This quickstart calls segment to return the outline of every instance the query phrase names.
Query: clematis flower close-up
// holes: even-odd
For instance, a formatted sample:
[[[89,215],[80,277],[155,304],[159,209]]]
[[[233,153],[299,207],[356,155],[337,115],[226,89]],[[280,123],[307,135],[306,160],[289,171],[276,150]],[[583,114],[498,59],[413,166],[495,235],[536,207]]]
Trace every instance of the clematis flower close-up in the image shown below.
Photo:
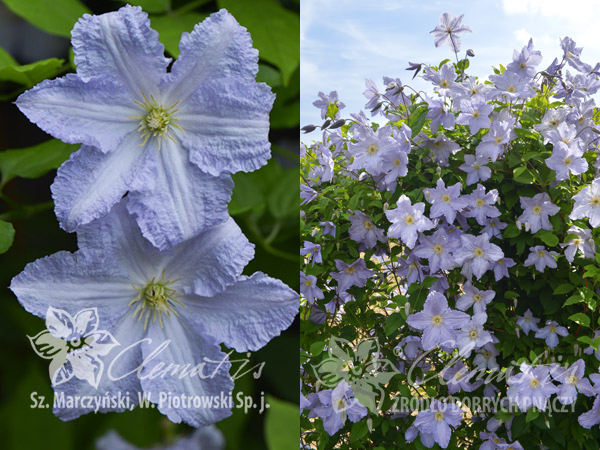
[[[258,67],[258,54],[247,31],[224,9],[213,14],[181,37],[179,57],[167,72],[171,60],[164,57],[164,49],[146,14],[138,7],[125,6],[117,11],[96,16],[84,15],[73,27],[72,41],[77,72],[52,80],[45,80],[19,97],[16,105],[32,121],[49,134],[68,143],[84,144],[59,170],[52,189],[58,219],[64,230],[71,231],[107,213],[128,192],[128,212],[134,215],[143,235],[156,246],[163,249],[173,246],[227,219],[227,206],[233,185],[228,173],[257,170],[270,158],[269,129],[269,113],[275,98],[267,84],[255,82]]]
[[[25,309],[34,315],[45,317],[50,306],[61,309],[72,315],[93,305],[97,308],[99,328],[109,331],[118,343],[103,359],[106,370],[95,389],[86,381],[73,378],[55,387],[57,393],[72,395],[114,395],[131,391],[133,405],[140,401],[135,393],[143,393],[173,422],[185,422],[196,427],[213,423],[230,415],[230,405],[218,404],[211,407],[175,407],[167,402],[159,402],[160,394],[210,396],[230,395],[233,387],[228,356],[218,347],[221,343],[240,352],[258,350],[290,325],[299,309],[298,295],[283,283],[260,272],[245,277],[241,271],[253,257],[253,248],[234,221],[230,219],[167,251],[159,251],[143,238],[133,218],[128,214],[126,201],[114,207],[108,215],[81,228],[78,234],[79,251],[73,253],[62,251],[28,264],[12,281],[11,288]],[[73,408],[57,405],[53,412],[62,419],[69,420],[94,410],[82,406]],[[123,410],[122,406],[101,405],[100,412]]]

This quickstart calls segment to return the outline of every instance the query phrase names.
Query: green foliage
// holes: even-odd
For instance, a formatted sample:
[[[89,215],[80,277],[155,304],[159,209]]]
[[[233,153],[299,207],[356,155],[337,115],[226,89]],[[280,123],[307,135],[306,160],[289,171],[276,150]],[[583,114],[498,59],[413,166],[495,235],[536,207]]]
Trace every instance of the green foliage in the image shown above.
[[[266,414],[265,427],[264,431],[268,450],[288,450],[296,447],[298,443],[299,417],[299,413],[298,406],[292,403],[282,401],[270,396],[265,399],[270,406]]]
[[[52,139],[37,145],[23,149],[18,149],[6,150],[0,153],[0,171],[2,178],[0,185],[0,189],[15,177],[30,178],[28,179],[38,178],[53,169],[57,168],[69,157],[71,153],[77,149],[78,145],[66,144],[56,139]]]
[[[121,0],[123,3],[142,7],[144,11],[155,14],[158,13],[163,13],[171,9],[171,0]],[[208,0],[204,3],[208,3]]]
[[[456,125],[453,130],[431,130],[426,107],[417,95],[413,95],[409,106],[382,103],[381,110],[394,113],[393,132],[406,124],[412,130],[412,149],[408,156],[407,174],[395,180],[397,184],[386,191],[380,178],[362,169],[348,169],[353,157],[347,151],[360,137],[350,131],[357,123],[333,107],[329,119],[347,119],[342,131],[343,141],[326,131],[324,141],[305,145],[306,155],[301,162],[301,182],[316,190],[316,198],[302,206],[301,240],[321,245],[322,264],[304,262],[302,272],[315,276],[325,298],[313,301],[303,299],[300,346],[307,351],[303,364],[302,394],[306,396],[337,385],[313,368],[327,366],[332,339],[347,339],[353,362],[340,377],[352,382],[371,380],[379,374],[392,375],[378,387],[377,398],[383,406],[369,409],[367,416],[354,424],[347,420],[341,430],[331,437],[324,431],[321,419],[301,416],[302,439],[307,446],[321,449],[386,448],[425,448],[418,438],[407,444],[404,436],[414,417],[393,414],[393,403],[410,397],[446,399],[450,392],[446,383],[438,377],[442,370],[462,360],[473,371],[475,351],[468,357],[436,348],[416,369],[402,353],[403,338],[422,335],[407,325],[407,316],[422,311],[427,296],[438,279],[425,273],[412,282],[402,270],[411,262],[412,251],[401,240],[387,237],[377,242],[376,248],[367,249],[349,236],[351,213],[361,211],[385,234],[391,226],[385,211],[394,209],[401,194],[409,197],[412,203],[424,202],[424,213],[428,218],[432,207],[424,191],[442,178],[447,186],[460,182],[462,196],[473,192],[476,184],[467,185],[465,172],[460,169],[466,155],[473,155],[486,129],[473,136],[465,125]],[[558,183],[545,162],[553,148],[535,128],[549,109],[566,107],[562,102],[550,102],[542,90],[523,104],[495,99],[492,103],[497,113],[507,108],[515,117],[515,133],[499,158],[489,164],[491,177],[480,184],[499,193],[497,220],[507,224],[500,235],[491,239],[516,265],[508,270],[509,276],[496,280],[492,270],[470,281],[479,289],[495,291],[495,297],[486,309],[487,317],[485,328],[498,339],[496,360],[503,375],[519,373],[519,363],[571,365],[580,358],[586,363],[586,375],[597,372],[598,360],[586,351],[600,348],[600,314],[600,252],[593,255],[577,252],[572,262],[564,258],[564,244],[576,237],[568,231],[572,225],[591,230],[597,250],[600,246],[600,230],[592,228],[587,220],[571,220],[573,196],[595,179],[593,149],[587,149],[589,171]],[[577,417],[592,408],[593,399],[579,394],[574,410],[567,408],[562,411],[498,411],[495,417],[504,421],[512,420],[512,442],[517,438],[524,448],[536,448],[542,443],[552,449],[571,448],[599,448],[600,436],[597,426],[588,431],[577,424]],[[523,213],[520,197],[532,197],[544,191],[561,210],[550,218],[550,227],[532,233],[529,224],[516,222]],[[448,448],[478,448],[489,416],[471,411],[454,431]],[[335,261],[352,262],[360,258],[374,274],[363,285],[349,288],[350,297],[340,296],[332,273],[338,272]],[[524,334],[516,320],[530,309],[542,328],[551,320],[568,329],[568,336],[559,336],[559,344],[552,349],[532,332]],[[449,284],[441,288],[453,310],[467,280],[459,267],[436,273]],[[447,167],[438,163],[423,141],[443,134],[461,147],[456,154],[450,154]],[[539,246],[558,253],[556,269],[547,268],[542,272],[524,264],[532,247]],[[334,172],[331,181],[321,179],[323,146],[333,153]],[[484,229],[474,218],[463,218],[466,223],[456,220],[453,225],[476,236]],[[379,347],[366,358],[357,358],[361,341],[376,339]],[[485,384],[470,392],[462,391],[454,395],[469,400],[483,398]],[[331,221],[336,227],[336,237],[323,234],[323,220]],[[508,394],[505,379],[494,383],[502,399]],[[428,264],[425,257],[412,266],[413,274]],[[416,387],[411,382],[422,377],[426,380]],[[469,65],[459,60],[459,68],[466,69]],[[386,368],[387,362],[403,370]],[[368,124],[378,130],[383,124]],[[411,379],[407,374],[414,367]],[[484,375],[498,372],[487,370]]]
[[[238,8],[250,18],[248,24],[261,58],[258,80],[269,84],[277,96],[271,118],[273,158],[268,165],[255,172],[236,174],[234,195],[229,207],[235,220],[255,246],[255,258],[246,269],[245,274],[261,271],[280,279],[298,291],[298,218],[297,147],[288,148],[290,141],[296,141],[299,121],[299,46],[298,33],[300,15],[274,1],[264,3],[259,22],[244,5]],[[0,294],[0,325],[3,343],[0,355],[4,361],[11,361],[0,381],[1,398],[0,413],[2,448],[10,449],[33,448],[94,449],[94,441],[109,430],[115,430],[134,446],[147,447],[169,444],[194,430],[182,424],[173,424],[152,408],[116,414],[91,414],[70,422],[61,422],[47,409],[30,408],[30,393],[36,391],[52,401],[52,391],[47,374],[47,362],[36,357],[27,342],[26,334],[33,336],[44,327],[43,321],[24,310],[6,287]],[[26,121],[15,107],[9,107],[3,119],[4,132],[0,137],[0,242],[2,286],[8,286],[12,277],[21,271],[26,263],[61,250],[76,250],[75,236],[60,230],[54,216],[49,186],[52,181],[52,171],[61,165],[79,146],[65,144],[54,139],[32,146],[38,139],[36,126],[32,124],[20,135],[7,137],[10,129],[22,130]],[[258,402],[264,392],[272,408],[263,413],[234,408],[232,416],[218,424],[225,437],[227,449],[284,449],[296,447],[298,440],[298,332],[293,327],[250,356],[249,366],[265,363],[261,378],[255,379],[250,373],[236,380],[234,394],[252,395]],[[126,3],[140,5],[150,14],[151,22],[170,56],[178,57],[181,32],[192,30],[193,26],[218,9],[216,1],[188,0],[117,0],[110,2],[84,2],[98,13],[117,8]],[[91,12],[78,0],[2,0],[11,10],[35,26],[49,33],[68,38],[73,25],[84,12]],[[74,69],[71,48],[69,63],[57,58],[46,59],[22,66],[8,53],[0,48],[0,78],[3,100],[11,102],[22,92],[45,79],[56,77]],[[231,359],[244,360],[248,355],[232,353]],[[35,424],[36,433],[30,432],[31,424]]]
[[[2,0],[9,9],[43,31],[65,37],[70,37],[71,30],[76,21],[85,13],[90,13],[89,9],[83,5],[79,0]]]
[[[299,44],[299,24],[298,15],[285,8],[276,0],[255,0],[251,2],[244,2],[236,0],[218,0],[219,7],[225,8],[230,11],[239,22],[248,29],[252,36],[255,46],[259,49],[261,58],[277,66],[281,71],[283,82],[286,86],[299,64],[300,59]],[[269,20],[269,26],[265,27],[264,23],[267,16]]]
[[[9,222],[4,221],[0,220],[0,254],[5,253],[11,247],[14,240],[15,232],[13,225]]]
[[[152,16],[151,21],[152,27],[159,32],[161,42],[163,43],[167,52],[176,58],[179,54],[179,44],[182,32],[191,32],[195,25],[204,19],[207,15],[191,12],[183,14],[175,15],[168,15]]]

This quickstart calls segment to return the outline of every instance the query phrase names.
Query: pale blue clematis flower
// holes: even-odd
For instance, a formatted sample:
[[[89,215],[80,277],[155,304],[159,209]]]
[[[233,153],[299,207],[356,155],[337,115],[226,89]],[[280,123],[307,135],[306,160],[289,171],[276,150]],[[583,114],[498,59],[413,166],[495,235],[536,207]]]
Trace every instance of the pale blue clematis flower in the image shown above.
[[[494,263],[504,257],[502,250],[497,245],[490,243],[488,234],[483,234],[477,237],[469,234],[465,234],[461,236],[462,246],[458,248],[454,255],[456,260],[457,264],[462,265],[462,272],[468,279],[474,275],[478,280],[488,270],[492,267]]]
[[[181,55],[166,72],[171,60],[164,57],[164,49],[146,14],[138,7],[125,6],[117,11],[97,16],[85,15],[74,26],[72,37],[77,73],[41,83],[17,98],[17,106],[32,121],[49,134],[66,142],[84,144],[59,170],[52,189],[58,219],[64,229],[71,231],[105,214],[128,192],[128,210],[135,216],[144,236],[161,249],[169,248],[227,219],[227,206],[233,185],[227,173],[256,170],[270,158],[269,129],[269,113],[275,96],[266,84],[256,82],[258,55],[246,30],[225,9],[213,14],[188,33],[183,34],[180,44]]]
[[[568,335],[568,331],[565,327],[561,326],[555,321],[547,321],[545,327],[536,330],[535,337],[537,338],[544,339],[547,346],[551,349],[555,348],[559,342],[558,336],[566,337]]]
[[[447,41],[449,45],[453,50],[455,52],[459,52],[461,43],[458,34],[466,32],[471,32],[471,29],[467,26],[462,24],[463,15],[453,17],[448,13],[443,13],[440,17],[440,22],[429,34],[434,34],[435,46],[438,47]]]
[[[560,211],[560,208],[553,203],[547,193],[543,192],[531,197],[520,197],[520,204],[524,211],[522,215],[517,220],[525,225],[525,229],[533,233],[535,233],[541,229],[551,231],[553,228],[548,218],[556,214]]]
[[[36,316],[44,317],[49,307],[59,308],[72,315],[91,306],[98,308],[99,328],[109,331],[119,344],[102,358],[106,369],[95,390],[88,382],[73,378],[55,388],[57,394],[115,396],[131,393],[132,406],[139,402],[138,393],[148,395],[151,402],[158,403],[158,410],[174,422],[184,422],[197,427],[216,422],[230,415],[230,406],[219,402],[211,407],[177,408],[168,402],[159,403],[160,393],[169,392],[173,395],[226,397],[232,393],[233,382],[228,372],[230,365],[227,355],[220,350],[221,343],[239,352],[256,351],[290,325],[299,309],[298,295],[280,281],[259,272],[245,277],[241,272],[253,256],[254,250],[232,218],[166,251],[160,251],[143,238],[132,216],[128,214],[126,200],[114,207],[108,215],[80,228],[78,235],[79,250],[73,254],[62,251],[28,264],[12,281],[11,288],[25,309]],[[63,420],[74,419],[95,409],[71,408],[66,405],[53,411]],[[100,408],[100,412],[124,410],[123,405],[106,405]]]
[[[322,390],[315,394],[311,394],[312,400],[311,411],[308,417],[321,417],[323,421],[323,426],[326,432],[332,436],[344,426],[347,418],[352,422],[357,422],[368,414],[367,408],[364,406],[355,398],[352,390],[346,381],[343,380],[333,389]]]
[[[353,286],[364,287],[367,280],[376,273],[372,270],[367,268],[365,261],[361,258],[359,258],[352,263],[349,264],[336,258],[335,263],[338,272],[333,272],[329,275],[338,282],[338,292],[343,292]]]
[[[457,428],[462,421],[462,411],[455,403],[449,402],[441,402],[437,399],[433,399],[429,409],[419,412],[415,420],[413,425],[420,433],[423,444],[429,448],[433,447],[434,443],[438,443],[439,446],[444,449],[448,447],[452,432],[452,428]]]
[[[465,325],[469,320],[469,316],[463,312],[451,310],[448,306],[446,298],[441,293],[431,290],[425,302],[423,311],[412,314],[407,317],[407,324],[416,329],[423,330],[422,345],[424,350],[430,350],[439,345],[450,347],[455,345],[456,332],[455,330]]]
[[[399,197],[397,204],[397,209],[385,210],[385,214],[391,224],[388,230],[388,236],[392,238],[399,238],[410,248],[414,247],[419,233],[434,228],[434,223],[424,215],[425,204],[421,202],[416,203],[412,205],[410,199],[404,194]]]
[[[151,447],[152,450],[223,450],[225,447],[225,439],[221,431],[216,426],[212,425],[195,430],[195,431],[187,435],[179,438],[171,444],[159,445]],[[141,450],[141,448],[129,443],[114,430],[110,430],[98,439],[96,440],[95,445],[96,450]]]
[[[592,227],[596,228],[600,226],[600,177],[593,180],[591,185],[585,187],[577,194],[573,196],[575,204],[569,218],[574,219],[578,219],[589,218],[589,222]]]
[[[530,247],[530,253],[524,263],[525,267],[531,266],[535,266],[536,270],[543,273],[546,267],[553,268],[557,268],[557,263],[555,258],[560,254],[554,251],[550,251],[546,250],[544,246],[538,245],[539,246]]]
[[[532,313],[530,309],[527,309],[523,315],[524,316],[517,316],[518,320],[517,319],[517,324],[523,331],[527,336],[531,330],[532,331],[537,332],[539,329],[537,324],[540,320],[539,318],[535,318]]]
[[[520,366],[521,373],[511,376],[507,380],[508,387],[507,394],[510,401],[516,403],[521,411],[526,412],[530,407],[534,406],[540,410],[545,410],[549,397],[558,391],[556,387],[551,381],[548,366],[539,366],[533,367],[524,362]]]

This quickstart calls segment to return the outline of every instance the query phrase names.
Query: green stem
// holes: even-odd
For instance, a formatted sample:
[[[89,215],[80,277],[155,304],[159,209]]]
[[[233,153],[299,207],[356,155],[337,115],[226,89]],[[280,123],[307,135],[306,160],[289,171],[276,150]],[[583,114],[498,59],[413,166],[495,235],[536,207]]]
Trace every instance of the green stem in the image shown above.
[[[271,148],[272,151],[282,156],[297,162],[299,162],[300,158],[299,155],[287,149],[274,145],[272,145]]]
[[[263,237],[258,228],[256,222],[250,219],[246,219],[245,222],[249,229],[252,233],[259,244],[263,249],[274,256],[294,262],[298,262],[298,255],[291,254],[277,249],[271,246],[269,242]]]
[[[175,15],[181,15],[191,11],[205,4],[210,2],[212,0],[196,0],[188,3],[173,11],[174,16]]]
[[[18,209],[7,212],[0,215],[0,220],[4,220],[25,219],[30,217],[40,212],[48,211],[53,209],[54,205],[55,204],[51,201],[41,203],[32,205],[25,205]]]

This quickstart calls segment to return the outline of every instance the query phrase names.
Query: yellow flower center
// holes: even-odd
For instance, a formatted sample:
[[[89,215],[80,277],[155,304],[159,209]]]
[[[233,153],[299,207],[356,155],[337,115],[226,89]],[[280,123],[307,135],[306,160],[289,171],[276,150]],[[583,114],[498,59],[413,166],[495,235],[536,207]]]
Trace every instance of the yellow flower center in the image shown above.
[[[442,80],[440,84],[441,87],[445,88],[449,86],[449,84],[447,80]]]
[[[566,166],[570,166],[572,162],[572,159],[569,157],[568,157],[563,160],[565,161],[563,161]]]
[[[364,228],[368,230],[372,230],[374,227],[370,220],[365,220],[363,223]]]
[[[176,107],[179,103],[178,101],[168,107],[161,106],[151,94],[149,98],[142,92],[144,102],[136,100],[133,101],[145,111],[142,115],[127,117],[130,119],[138,119],[139,123],[138,130],[142,139],[142,146],[152,137],[157,138],[159,151],[160,150],[162,138],[167,138],[175,142],[173,135],[171,134],[172,128],[176,128],[183,132],[183,129],[177,123],[178,119],[175,116],[178,110]]]
[[[541,213],[542,209],[540,206],[537,205],[533,207],[533,210],[532,208],[534,214],[539,215]]]
[[[482,297],[481,294],[478,293],[474,295],[473,298],[475,302],[479,302],[482,301]]]
[[[370,144],[367,148],[367,153],[370,155],[374,155],[378,152],[379,148],[376,144]]]
[[[404,220],[407,225],[413,224],[414,222],[414,217],[410,214],[406,216]]]
[[[450,200],[450,196],[447,194],[445,194],[442,196],[442,200],[445,202],[449,202]]]
[[[472,340],[476,340],[478,336],[478,331],[475,329],[474,329],[469,332],[469,338]]]
[[[154,277],[144,286],[140,288],[133,286],[138,295],[129,303],[129,306],[137,304],[133,312],[134,319],[136,316],[139,321],[144,320],[144,329],[146,329],[151,318],[153,323],[158,319],[161,329],[163,326],[162,315],[165,314],[170,317],[171,313],[177,316],[176,306],[179,305],[185,308],[186,306],[178,299],[183,294],[177,294],[177,291],[170,286],[180,279],[169,281],[165,280],[164,270],[159,280]]]
[[[304,283],[306,287],[307,286],[308,287],[312,286],[312,282],[308,279],[306,279]]]
[[[600,196],[593,196],[591,200],[591,202],[593,206],[597,206],[600,205]]]
[[[536,378],[532,378],[530,381],[530,385],[532,388],[536,388],[539,387],[539,382]]]
[[[444,416],[443,412],[442,412],[439,411],[434,414],[435,420],[439,422],[443,420]]]
[[[443,317],[440,315],[434,315],[431,320],[432,320],[433,325],[440,326],[443,322]]]
[[[478,118],[480,114],[478,111],[474,111],[473,113],[473,117],[476,118]]]
[[[499,145],[502,141],[502,137],[496,137],[494,142],[495,142],[496,145]]]
[[[550,326],[552,327],[549,327],[549,331],[552,333],[555,333],[556,332],[556,328],[554,326]]]
[[[476,257],[480,257],[484,255],[484,251],[481,248],[477,247],[479,248],[475,248],[473,253]]]
[[[481,199],[477,199],[476,202],[476,206],[479,207],[480,207],[484,205],[484,201]]]
[[[480,165],[476,163],[477,164],[473,164],[475,165],[473,166],[475,170],[479,170],[480,169]]]
[[[346,273],[349,274],[353,274],[355,271],[355,267],[353,266],[348,266],[345,270]]]
[[[538,253],[538,257],[544,257],[545,255],[545,251],[543,250],[539,250]]]
[[[516,91],[516,87],[514,85],[510,85],[507,87],[507,91],[511,93],[517,92]]]
[[[578,378],[574,375],[572,374],[568,376],[566,381],[570,384],[575,385],[578,383]]]
[[[435,245],[434,245],[433,249],[436,254],[441,254],[443,250],[443,246],[437,244]]]

